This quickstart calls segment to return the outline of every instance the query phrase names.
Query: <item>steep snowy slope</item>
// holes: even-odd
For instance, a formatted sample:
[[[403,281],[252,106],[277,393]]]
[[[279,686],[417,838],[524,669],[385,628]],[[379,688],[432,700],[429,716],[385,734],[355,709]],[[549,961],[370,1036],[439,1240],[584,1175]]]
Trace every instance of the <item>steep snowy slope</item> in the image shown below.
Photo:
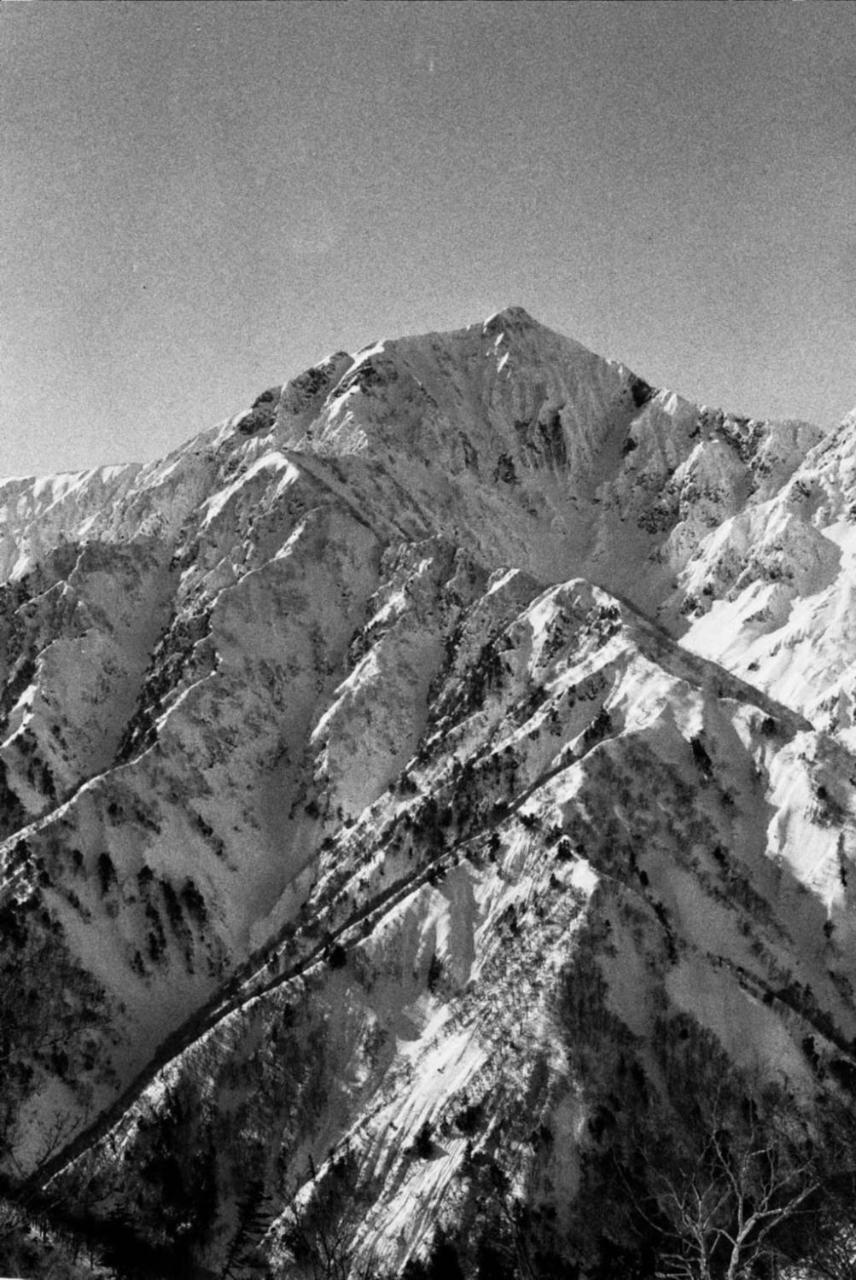
[[[856,960],[856,931],[846,884],[856,851],[856,794],[840,771],[855,764],[798,718],[710,665],[687,655],[626,607],[580,581],[542,592],[518,575],[496,575],[459,620],[454,652],[433,689],[421,743],[394,785],[324,844],[306,906],[211,1028],[163,1070],[111,1133],[59,1179],[64,1197],[92,1196],[118,1217],[129,1212],[163,1248],[204,1187],[207,1216],[194,1226],[193,1257],[216,1272],[237,1234],[242,1172],[250,1168],[267,1227],[260,1251],[288,1270],[299,1252],[294,1207],[321,1197],[329,1231],[342,1229],[354,1254],[397,1270],[437,1229],[474,1221],[486,1237],[502,1228],[483,1216],[485,1188],[496,1187],[547,1223],[537,1236],[562,1258],[596,1250],[601,1242],[582,1230],[573,1195],[593,1192],[590,1164],[608,1124],[621,1127],[645,1093],[697,1072],[710,1088],[724,1064],[781,1078],[808,1104],[827,1071],[852,1069],[856,1015],[849,983]],[[350,733],[371,746],[402,695],[398,664],[410,653],[410,635],[397,621],[376,628],[368,653],[371,697],[362,704],[347,691]],[[171,1152],[170,1196],[144,1172],[165,1150]]]
[[[689,405],[511,308],[463,331],[377,343],[352,357],[338,353],[156,464],[0,484],[0,744],[2,957],[5,1163],[10,1176],[62,1174],[83,1204],[94,1176],[104,1217],[135,1203],[139,1226],[186,1273],[221,1272],[239,1236],[247,1167],[270,1229],[258,1249],[289,1266],[299,1214],[361,1175],[342,1240],[398,1268],[441,1222],[463,1231],[491,1176],[534,1213],[558,1251],[596,1249],[579,1224],[613,1098],[630,1086],[653,1097],[692,1054],[784,1076],[807,1108],[854,1069],[853,807],[849,625],[853,421],[828,437],[806,424],[753,422]],[[205,1177],[177,1153],[201,1150]]]
[[[856,460],[854,456],[855,417],[851,414],[838,429],[811,449],[788,483],[751,513],[740,513],[724,525],[687,570],[681,586],[690,593],[691,615],[697,615],[685,640],[686,645],[724,662],[793,705],[803,708],[814,720],[853,743],[854,632],[853,605],[856,499]]]

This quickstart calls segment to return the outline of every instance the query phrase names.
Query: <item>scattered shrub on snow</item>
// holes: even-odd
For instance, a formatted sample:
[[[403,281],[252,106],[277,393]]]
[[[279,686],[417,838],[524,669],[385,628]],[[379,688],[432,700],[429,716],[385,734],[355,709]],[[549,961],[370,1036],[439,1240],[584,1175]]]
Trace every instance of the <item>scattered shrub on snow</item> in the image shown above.
[[[426,1120],[420,1128],[413,1143],[412,1150],[415,1156],[420,1159],[430,1159],[434,1151],[433,1130],[430,1122]]]
[[[443,975],[443,964],[435,952],[432,956],[429,966],[427,980],[428,990],[434,993]]]

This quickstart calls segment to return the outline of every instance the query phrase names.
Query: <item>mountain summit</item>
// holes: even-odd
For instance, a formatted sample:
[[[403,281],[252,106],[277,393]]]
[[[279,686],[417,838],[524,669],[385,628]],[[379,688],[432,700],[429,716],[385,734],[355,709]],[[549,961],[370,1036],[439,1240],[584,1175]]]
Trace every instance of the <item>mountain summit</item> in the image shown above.
[[[159,462],[0,483],[0,706],[3,1142],[7,1195],[53,1206],[54,1222],[131,1251],[151,1276],[435,1274],[445,1257],[449,1275],[605,1275],[645,1256],[631,1206],[657,1194],[637,1155],[655,1166],[664,1131],[686,1146],[712,1097],[720,1125],[789,1113],[814,1134],[852,1108],[856,1063],[854,628],[856,449],[853,415],[830,434],[802,422],[761,422],[694,405],[509,308],[463,330],[373,343],[353,356],[338,352]]]

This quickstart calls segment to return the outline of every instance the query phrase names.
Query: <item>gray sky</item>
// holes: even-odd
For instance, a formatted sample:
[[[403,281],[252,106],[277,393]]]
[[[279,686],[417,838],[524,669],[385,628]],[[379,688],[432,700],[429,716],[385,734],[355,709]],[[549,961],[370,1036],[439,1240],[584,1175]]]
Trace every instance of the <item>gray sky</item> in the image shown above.
[[[659,384],[741,413],[835,421],[856,403],[856,9],[851,3],[487,3],[322,3],[104,3],[81,0],[62,4],[2,4],[0,20],[0,475],[66,469],[156,455],[248,404],[256,394],[339,348],[354,350],[379,337],[462,326],[510,302]]]

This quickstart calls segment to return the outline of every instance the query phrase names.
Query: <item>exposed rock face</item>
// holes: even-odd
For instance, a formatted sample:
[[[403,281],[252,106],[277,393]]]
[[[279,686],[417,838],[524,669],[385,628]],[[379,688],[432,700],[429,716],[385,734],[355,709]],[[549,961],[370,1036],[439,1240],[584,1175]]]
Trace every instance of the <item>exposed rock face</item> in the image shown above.
[[[349,1262],[373,1256],[394,1270],[427,1247],[438,1224],[453,1237],[483,1229],[488,1191],[498,1215],[522,1205],[545,1251],[587,1266],[604,1243],[585,1214],[611,1134],[679,1081],[729,1070],[782,1079],[800,1107],[839,1095],[856,1066],[856,956],[852,609],[856,454],[853,418],[829,436],[806,424],[752,422],[691,405],[510,309],[461,332],[378,343],[353,357],[339,353],[159,463],[0,484],[0,763],[6,1150],[8,1169],[57,1182],[104,1217],[126,1214],[181,1274],[250,1274],[262,1257],[292,1275],[302,1262],[295,1229],[322,1195]]]

